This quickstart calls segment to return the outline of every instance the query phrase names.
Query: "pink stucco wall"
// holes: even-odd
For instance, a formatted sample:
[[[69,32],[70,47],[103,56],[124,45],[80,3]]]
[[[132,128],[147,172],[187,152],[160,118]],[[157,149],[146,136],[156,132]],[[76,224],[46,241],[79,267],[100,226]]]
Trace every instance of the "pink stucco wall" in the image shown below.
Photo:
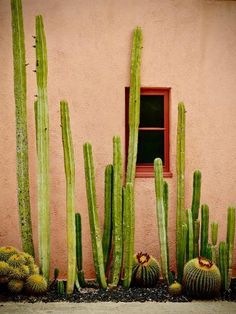
[[[172,178],[167,179],[170,190],[170,213],[169,230],[171,263],[174,267],[175,241],[176,176],[175,162],[176,156],[176,117],[178,101],[185,101],[187,110],[186,159],[186,207],[191,206],[192,173],[197,168],[202,170],[202,203],[208,203],[210,208],[210,219],[220,221],[220,240],[225,238],[227,205],[236,204],[236,89],[236,1],[178,0],[43,0],[37,1],[23,0],[27,59],[30,64],[27,68],[28,80],[28,115],[32,212],[35,244],[37,245],[36,170],[35,136],[33,104],[36,91],[35,72],[35,52],[33,48],[34,18],[35,14],[43,14],[47,37],[49,67],[48,86],[50,117],[51,250],[52,269],[56,266],[60,268],[62,276],[66,275],[65,189],[64,170],[59,111],[59,101],[64,98],[69,101],[76,162],[76,210],[82,213],[84,267],[87,277],[94,276],[84,178],[82,145],[86,140],[92,143],[94,152],[96,172],[97,196],[101,226],[103,219],[103,174],[105,165],[112,162],[112,135],[121,135],[124,150],[125,122],[124,87],[129,85],[129,71],[131,40],[131,35],[135,26],[139,25],[143,28],[144,43],[141,75],[142,86],[171,87],[170,133],[171,141],[170,149]],[[20,248],[16,192],[15,131],[10,5],[9,0],[0,0],[0,37],[1,41],[0,58],[0,203],[0,245],[14,245]],[[154,180],[140,177],[136,182],[136,251],[146,251],[158,257],[159,251],[156,226]],[[234,267],[236,269],[236,253]]]

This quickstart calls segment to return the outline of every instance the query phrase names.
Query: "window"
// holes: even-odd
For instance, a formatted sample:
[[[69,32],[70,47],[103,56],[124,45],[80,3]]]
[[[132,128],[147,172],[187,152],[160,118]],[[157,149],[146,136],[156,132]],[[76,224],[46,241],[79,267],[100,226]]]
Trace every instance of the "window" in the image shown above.
[[[138,149],[136,173],[136,177],[154,177],[154,170],[153,163],[154,159],[158,157],[162,159],[163,163],[163,171],[164,177],[172,177],[172,173],[170,172],[169,151],[169,110],[170,88],[156,88],[142,87],[140,93],[140,123],[139,128]],[[128,123],[129,103],[129,87],[125,87],[126,116],[126,157],[128,153],[129,127]]]

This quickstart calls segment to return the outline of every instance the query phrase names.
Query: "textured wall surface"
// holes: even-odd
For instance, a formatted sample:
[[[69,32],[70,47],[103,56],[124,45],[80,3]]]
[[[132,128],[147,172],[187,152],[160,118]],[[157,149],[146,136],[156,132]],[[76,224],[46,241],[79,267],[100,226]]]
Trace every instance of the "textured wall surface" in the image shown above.
[[[36,158],[33,102],[36,91],[35,64],[35,52],[33,48],[34,15],[43,14],[47,39],[49,65],[48,86],[50,121],[51,247],[52,257],[52,269],[56,266],[60,268],[63,277],[66,273],[65,182],[59,111],[59,101],[65,98],[69,101],[76,162],[76,210],[82,213],[84,266],[86,277],[94,277],[85,187],[82,146],[85,141],[92,142],[95,160],[97,195],[101,226],[103,221],[103,176],[105,165],[112,162],[112,135],[121,135],[124,150],[125,130],[125,100],[124,87],[129,85],[129,72],[132,31],[138,25],[142,26],[144,38],[141,77],[142,86],[171,87],[170,132],[170,152],[173,177],[168,179],[170,194],[169,236],[170,240],[171,263],[174,268],[175,244],[176,175],[175,163],[176,155],[176,126],[177,102],[184,101],[187,109],[186,160],[186,207],[191,206],[192,176],[194,169],[202,170],[202,203],[208,203],[210,208],[210,219],[220,221],[220,239],[225,239],[227,212],[227,205],[236,204],[236,92],[236,1],[178,0],[43,0],[37,1],[23,0],[27,62],[28,96],[28,116],[32,210],[35,243],[37,246],[36,169]],[[16,193],[15,130],[10,4],[10,0],[0,0],[0,138],[0,245],[14,245],[20,248]],[[146,251],[155,256],[159,256],[155,209],[154,179],[138,178],[136,182],[136,251]],[[236,253],[234,267],[236,269]]]

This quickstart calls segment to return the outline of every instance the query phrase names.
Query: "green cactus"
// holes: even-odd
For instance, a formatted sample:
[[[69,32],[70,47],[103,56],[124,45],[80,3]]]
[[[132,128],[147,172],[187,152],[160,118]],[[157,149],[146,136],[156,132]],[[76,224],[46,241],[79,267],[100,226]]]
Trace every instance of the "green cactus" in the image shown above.
[[[233,261],[234,251],[235,230],[235,209],[234,207],[230,207],[228,208],[227,217],[227,236],[226,241],[228,248],[228,287],[226,288],[229,288],[231,282],[232,274]]]
[[[22,7],[21,0],[11,0],[12,26],[13,55],[14,65],[14,86],[15,104],[16,126],[16,145],[17,181],[18,187],[17,191],[18,201],[18,207],[21,237],[23,250],[29,254],[34,255],[34,250],[32,232],[30,200],[29,187],[29,176],[28,153],[27,117],[27,102],[26,73],[25,47],[24,38],[24,31]]]
[[[98,216],[96,201],[96,197],[95,180],[93,160],[92,153],[92,147],[90,143],[85,143],[83,147],[84,153],[84,163],[86,182],[86,186],[88,207],[90,227],[92,243],[93,256],[95,269],[97,280],[102,288],[106,289],[107,287],[104,268],[104,262],[102,244]]]
[[[39,233],[39,261],[41,270],[47,281],[49,280],[50,264],[50,221],[49,198],[49,125],[48,110],[47,87],[47,56],[46,41],[42,16],[36,16],[36,53],[37,67],[36,72],[38,92],[37,102],[35,102],[36,139],[37,147],[37,158],[38,180],[38,191]]]
[[[199,220],[195,220],[193,224],[193,242],[194,240],[193,247],[193,256],[194,258],[199,256],[199,242],[200,228],[200,224]]]
[[[80,213],[76,213],[75,215],[76,233],[76,256],[77,268],[77,272],[79,284],[82,288],[86,286],[85,277],[84,279],[83,263],[82,244],[82,230],[81,221],[81,217]]]
[[[39,267],[35,264],[27,266],[29,267],[30,275],[37,274],[39,274],[40,270],[39,272]]]
[[[124,269],[123,286],[125,288],[129,288],[131,283],[132,277],[133,258],[134,252],[134,233],[135,229],[134,204],[134,191],[133,184],[131,183],[127,183],[125,188],[124,191],[124,196],[123,219],[123,271]]]
[[[156,158],[154,161],[155,180],[156,202],[156,206],[157,220],[159,236],[160,250],[161,260],[161,264],[162,274],[164,279],[168,284],[168,276],[169,272],[168,265],[168,251],[167,232],[166,228],[167,222],[166,213],[164,205],[163,194],[163,168],[162,161],[160,158]]]
[[[22,255],[25,261],[25,263],[28,267],[29,266],[34,264],[34,259],[30,254],[23,252],[19,253]]]
[[[8,263],[7,263],[4,261],[0,261],[0,284],[3,283],[7,283],[9,280],[9,275],[11,267],[9,267]]]
[[[201,173],[199,170],[195,170],[197,171],[194,171],[193,180],[193,189],[192,202],[192,206],[191,208],[192,212],[192,216],[193,222],[196,220],[198,220],[200,204],[201,188]]]
[[[56,288],[57,294],[61,296],[65,294],[65,290],[64,281],[60,280],[59,281],[58,279]]]
[[[9,266],[16,267],[23,265],[27,262],[26,261],[22,255],[20,254],[15,254],[13,255],[9,258],[7,262],[8,262]]]
[[[166,232],[167,250],[167,263],[168,271],[170,267],[168,266],[170,265],[169,258],[169,251],[168,228],[168,221],[169,201],[169,192],[168,183],[165,181],[163,181],[163,198],[165,214],[165,224]],[[169,272],[168,278],[169,280],[169,284],[173,282],[173,277],[170,271]]]
[[[30,271],[29,267],[25,265],[22,265],[18,267],[10,267],[9,278],[14,279],[24,280],[25,279],[30,275]]]
[[[104,266],[105,270],[106,270],[108,266],[110,253],[112,242],[112,200],[113,178],[113,165],[110,164],[106,166],[105,173],[105,179],[104,204],[104,220],[103,235],[102,242],[103,248],[104,262]]]
[[[11,279],[8,283],[8,289],[10,292],[15,294],[20,293],[23,289],[24,285],[24,281],[16,279]]]
[[[212,246],[209,242],[207,245],[206,253],[206,257],[207,259],[212,261]]]
[[[228,290],[228,281],[229,283],[228,276],[228,246],[226,242],[220,242],[219,247],[219,267],[221,275],[222,283],[222,290]]]
[[[177,199],[176,222],[176,259],[177,269],[178,273],[182,274],[183,270],[181,247],[182,243],[182,226],[185,221],[185,108],[184,103],[180,102],[178,105],[178,116],[177,139],[177,152],[176,154],[177,158],[176,162],[177,180]]]
[[[0,261],[4,261],[6,262],[12,255],[17,254],[20,252],[15,248],[11,246],[3,246],[5,247],[0,247]]]
[[[136,255],[134,255],[133,262],[132,281],[132,285],[140,287],[154,287],[157,283],[160,277],[160,268],[159,264],[155,258],[151,256],[146,253],[145,254],[141,252]]]
[[[185,266],[184,269],[183,284],[186,294],[191,296],[195,298],[210,298],[218,295],[220,291],[221,283],[221,277],[220,272],[216,265],[212,262],[203,257],[199,257],[189,261]]]
[[[75,218],[75,172],[74,153],[70,125],[70,121],[68,103],[65,101],[61,101],[60,104],[61,121],[62,133],[62,137],[64,156],[64,164],[66,180],[66,210],[67,214],[66,218],[67,232],[67,247],[68,259],[67,268],[68,266],[67,275],[67,294],[72,294],[74,290],[74,285],[76,278],[76,241]]]
[[[27,278],[25,285],[25,287],[28,293],[36,295],[39,295],[45,293],[47,290],[47,282],[45,278],[43,276],[39,275],[35,274],[37,275],[32,275]]]
[[[193,259],[194,241],[193,224],[192,215],[192,211],[189,209],[186,210],[187,222],[188,229],[187,233],[187,237],[186,254],[186,261]]]
[[[130,82],[129,105],[129,136],[128,159],[127,166],[126,183],[130,182],[134,184],[136,170],[136,166],[138,145],[138,131],[140,120],[140,74],[141,60],[142,38],[142,32],[140,27],[137,27],[134,31],[133,39],[133,43],[131,55],[131,67]]]
[[[111,275],[111,286],[113,287],[117,286],[120,278],[120,274],[122,265],[122,165],[121,146],[120,137],[114,135],[113,140],[113,182],[112,205],[112,235],[114,244],[113,251],[113,255]]]
[[[180,248],[179,265],[178,278],[178,282],[182,283],[183,272],[185,263],[185,257],[187,241],[187,234],[188,228],[186,223],[182,224],[181,237],[182,240]]]
[[[217,252],[217,248],[216,244],[217,246],[218,229],[218,223],[216,222],[212,222],[211,225],[211,249],[212,261],[216,264],[218,264]]]
[[[201,242],[200,255],[203,257],[207,257],[207,253],[208,237],[209,219],[209,209],[208,205],[205,204],[201,206]]]
[[[168,291],[171,296],[178,296],[182,294],[182,285],[176,281],[175,281],[168,287]]]

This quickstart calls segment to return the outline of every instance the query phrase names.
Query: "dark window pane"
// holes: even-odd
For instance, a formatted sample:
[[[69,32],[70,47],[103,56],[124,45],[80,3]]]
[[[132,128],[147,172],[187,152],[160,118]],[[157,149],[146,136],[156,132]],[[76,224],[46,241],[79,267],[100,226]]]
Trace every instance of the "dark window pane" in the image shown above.
[[[162,159],[164,165],[164,131],[139,131],[138,148],[137,164],[138,163],[153,163],[154,159],[158,157]]]
[[[140,127],[164,127],[164,96],[162,95],[141,95],[140,102]]]

